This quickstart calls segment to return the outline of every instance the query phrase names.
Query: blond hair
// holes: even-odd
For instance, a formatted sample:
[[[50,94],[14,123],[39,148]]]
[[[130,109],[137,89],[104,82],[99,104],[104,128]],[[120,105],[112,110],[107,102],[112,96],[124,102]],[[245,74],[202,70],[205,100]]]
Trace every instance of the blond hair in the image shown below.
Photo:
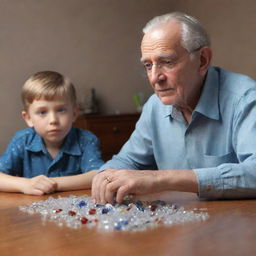
[[[47,100],[51,100],[56,97],[68,97],[73,105],[76,106],[77,103],[76,98],[76,93],[75,88],[69,79],[61,74],[57,72],[51,71],[41,71],[43,72],[38,72],[31,76],[25,83],[22,88],[21,96],[23,105],[25,110],[27,110],[30,104],[35,100],[43,99]]]

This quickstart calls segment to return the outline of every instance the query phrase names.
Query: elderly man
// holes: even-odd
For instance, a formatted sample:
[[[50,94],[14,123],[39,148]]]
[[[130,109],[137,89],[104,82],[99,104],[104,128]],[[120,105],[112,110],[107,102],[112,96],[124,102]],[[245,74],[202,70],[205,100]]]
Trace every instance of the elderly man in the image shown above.
[[[219,68],[210,66],[212,54],[209,39],[205,30],[199,22],[194,18],[182,13],[173,13],[153,18],[144,28],[144,36],[141,44],[142,62],[145,67],[149,81],[155,93],[144,106],[141,116],[131,137],[118,154],[101,167],[102,171],[95,176],[92,185],[92,196],[100,203],[113,202],[115,198],[119,204],[127,194],[143,194],[171,190],[197,193],[200,198],[216,199],[221,198],[250,198],[256,196],[256,85],[255,81],[245,76],[229,72]]]

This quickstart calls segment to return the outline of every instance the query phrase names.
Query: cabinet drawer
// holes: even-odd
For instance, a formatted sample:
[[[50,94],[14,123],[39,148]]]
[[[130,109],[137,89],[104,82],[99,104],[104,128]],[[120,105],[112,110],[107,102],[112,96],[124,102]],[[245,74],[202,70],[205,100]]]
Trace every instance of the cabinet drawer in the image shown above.
[[[92,131],[98,136],[117,136],[121,134],[125,134],[130,133],[134,130],[135,124],[134,122],[112,122],[105,121],[101,122],[95,122],[90,124],[88,128]]]
[[[93,132],[100,140],[100,148],[102,152],[102,156],[105,161],[111,158],[113,155],[118,153],[123,145],[127,141],[134,130],[136,122],[139,118],[139,114],[126,114],[122,115],[106,115],[82,116],[78,118],[74,125],[76,127],[89,130]]]

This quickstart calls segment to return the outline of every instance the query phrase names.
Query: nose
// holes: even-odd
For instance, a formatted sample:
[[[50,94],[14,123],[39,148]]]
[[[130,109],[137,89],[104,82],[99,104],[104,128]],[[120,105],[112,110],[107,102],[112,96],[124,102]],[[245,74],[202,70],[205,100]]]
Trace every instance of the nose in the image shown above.
[[[166,79],[165,75],[161,67],[158,66],[160,65],[153,65],[150,73],[148,76],[151,83],[153,85],[157,83],[160,83]]]
[[[50,114],[49,112],[49,122],[50,124],[54,124],[58,123],[58,118],[56,113],[55,112],[51,112]]]

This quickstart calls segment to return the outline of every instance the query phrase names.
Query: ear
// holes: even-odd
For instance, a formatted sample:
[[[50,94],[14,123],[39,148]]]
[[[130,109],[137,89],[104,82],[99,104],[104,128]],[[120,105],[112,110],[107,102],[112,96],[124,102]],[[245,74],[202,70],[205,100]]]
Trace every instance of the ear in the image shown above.
[[[73,110],[73,122],[75,122],[78,116],[80,111],[78,106],[75,106]]]
[[[24,110],[24,112],[23,110],[21,114],[23,119],[24,119],[28,126],[32,128],[33,126],[33,124],[30,117],[28,112]]]
[[[207,72],[209,66],[212,58],[212,52],[210,48],[206,46],[207,47],[203,47],[200,51],[200,71],[199,71],[202,76],[204,76]]]

